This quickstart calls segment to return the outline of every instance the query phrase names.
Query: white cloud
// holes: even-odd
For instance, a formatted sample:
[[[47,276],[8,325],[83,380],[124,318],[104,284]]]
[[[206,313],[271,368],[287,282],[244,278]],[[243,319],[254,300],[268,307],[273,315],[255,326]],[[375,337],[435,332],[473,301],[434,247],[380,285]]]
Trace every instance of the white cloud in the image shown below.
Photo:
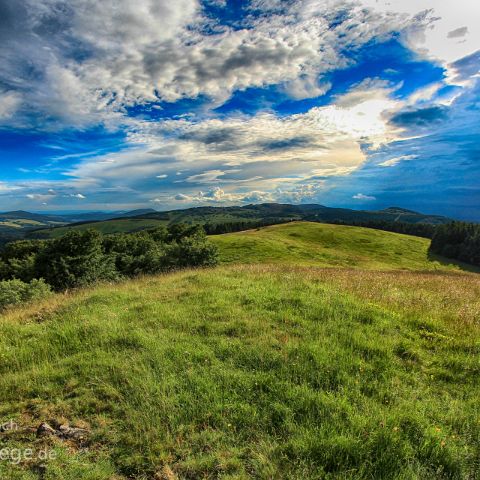
[[[12,184],[0,181],[0,194],[5,194],[3,193],[11,192],[15,190],[18,190],[20,187],[17,186]]]
[[[356,200],[369,201],[377,200],[376,199],[376,197],[368,195],[366,195],[362,193],[358,193],[352,196],[352,198]]]
[[[33,200],[37,202],[44,203],[46,204],[47,202],[48,201],[55,197],[55,194],[53,194],[49,192],[45,193],[32,193],[26,194],[26,198],[30,200]]]
[[[244,22],[244,28],[233,28],[212,24],[212,20],[202,19],[199,4],[196,0],[137,0],[134,4],[128,0],[107,0],[100,2],[89,0],[25,0],[27,8],[14,3],[8,6],[10,22],[4,30],[10,41],[0,45],[0,81],[19,92],[28,108],[16,114],[16,125],[55,129],[71,126],[82,128],[88,125],[105,124],[110,128],[122,124],[126,107],[160,100],[173,101],[205,95],[222,104],[235,90],[281,83],[293,98],[309,98],[324,94],[330,84],[317,78],[327,72],[345,67],[353,61],[343,54],[347,49],[356,49],[374,39],[378,41],[389,38],[394,32],[421,31],[427,19],[365,9],[359,4],[348,3],[348,13],[343,22],[331,28],[330,22],[338,15],[346,12],[347,4],[342,0],[323,2],[304,0],[282,4],[281,13],[248,17]],[[206,35],[202,28],[209,24],[210,34]],[[28,77],[28,71],[36,71],[37,75]],[[258,7],[265,9],[272,7],[264,3]]]
[[[415,28],[405,31],[405,37],[409,45],[420,53],[441,60],[445,65],[476,51],[480,45],[480,31],[478,27],[479,15],[478,0],[436,0],[432,3],[432,0],[361,0],[363,4],[370,7],[379,12],[394,12],[398,14],[417,15],[422,15],[422,12],[431,12],[430,16],[436,19],[429,28],[419,30]],[[450,35],[453,31],[469,33],[462,38],[463,42],[459,42]]]
[[[21,97],[19,93],[13,91],[5,92],[0,92],[0,122],[4,121],[8,119],[13,116],[21,102]]]
[[[285,83],[284,87],[284,91],[288,93],[290,97],[297,100],[318,97],[323,95],[329,91],[332,86],[330,82],[319,83],[315,75],[311,75],[306,77],[299,77]]]
[[[227,172],[220,170],[211,170],[209,171],[187,177],[186,182],[193,183],[210,183],[217,180]]]
[[[214,187],[206,191],[202,191],[192,194],[176,194],[173,199],[180,202],[191,204],[197,204],[236,203],[245,203],[273,201],[274,197],[271,192],[256,191],[252,191],[240,193],[229,193],[219,187]],[[160,199],[155,199],[154,202],[160,201]]]
[[[387,167],[392,167],[398,164],[399,162],[408,160],[412,160],[418,158],[418,155],[402,155],[404,156],[395,157],[382,162],[377,165]]]

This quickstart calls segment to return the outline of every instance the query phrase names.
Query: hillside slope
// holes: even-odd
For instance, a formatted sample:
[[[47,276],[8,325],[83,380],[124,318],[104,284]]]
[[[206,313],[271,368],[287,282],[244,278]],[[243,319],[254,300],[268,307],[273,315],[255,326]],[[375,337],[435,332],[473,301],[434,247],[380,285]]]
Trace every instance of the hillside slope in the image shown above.
[[[44,227],[53,227],[65,224],[66,223],[61,217],[38,214],[22,211],[12,211],[10,212],[0,212],[0,244],[10,240],[23,237],[27,232]]]
[[[294,220],[304,220],[320,222],[355,224],[359,222],[385,222],[415,224],[437,225],[451,222],[449,218],[437,215],[428,215],[397,207],[393,207],[378,211],[373,211],[333,208],[315,204],[294,205],[290,204],[266,203],[241,206],[219,207],[198,207],[159,212],[153,211],[134,211],[116,216],[124,219],[118,224],[119,218],[108,220],[104,218],[97,218],[100,222],[95,221],[77,225],[73,224],[66,228],[93,228],[108,233],[135,231],[142,220],[146,226],[156,221],[164,223],[208,224],[213,225],[229,223],[249,223],[253,225],[263,222],[267,224],[287,222]],[[66,232],[65,228],[57,229],[40,229],[32,234],[44,238],[57,237]]]
[[[189,271],[104,286],[65,295],[4,315],[0,320],[1,336],[0,421],[14,421],[17,428],[0,434],[0,447],[54,451],[56,458],[0,462],[0,478],[14,480],[208,479],[380,479],[478,478],[478,430],[480,278],[471,274],[384,272],[257,265],[221,267],[213,270]],[[87,442],[35,435],[35,428],[44,420],[55,426],[65,422],[87,429]]]
[[[155,228],[162,225],[166,225],[168,222],[156,219],[134,218],[120,218],[108,220],[91,222],[85,222],[53,228],[37,230],[26,236],[29,238],[45,238],[52,239],[61,237],[71,230],[83,231],[93,229],[98,231],[105,235],[119,233],[130,233],[151,228]]]
[[[461,268],[453,264],[449,265],[428,257],[429,240],[422,238],[366,228],[324,224],[309,222],[294,222],[286,224],[277,225],[241,232],[214,236],[210,239],[219,247],[221,263],[274,263],[336,267],[353,267],[373,269],[447,270]]]

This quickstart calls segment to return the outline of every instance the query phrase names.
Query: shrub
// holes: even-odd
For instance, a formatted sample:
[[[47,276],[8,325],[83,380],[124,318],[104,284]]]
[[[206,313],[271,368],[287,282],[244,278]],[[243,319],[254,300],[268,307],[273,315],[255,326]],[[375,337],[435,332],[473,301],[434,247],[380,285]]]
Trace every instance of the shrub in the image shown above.
[[[12,305],[18,304],[30,301],[44,298],[51,293],[51,287],[42,279],[35,279],[28,283],[22,281],[17,279],[9,280],[0,281],[0,310]]]
[[[2,260],[0,263],[0,279],[19,279],[25,282],[29,282],[36,277],[35,264],[37,255],[41,250],[44,244],[44,242],[28,240],[19,240],[7,244],[4,249],[1,256]]]
[[[114,259],[116,269],[122,276],[133,276],[144,273],[157,273],[166,269],[166,257],[165,244],[155,239],[153,235],[157,233],[147,232],[124,235],[120,234],[105,238],[104,242],[105,252]]]
[[[116,271],[113,257],[105,254],[103,247],[102,235],[98,231],[88,230],[83,232],[72,230],[62,237],[49,242],[41,253],[36,258],[36,270],[37,276],[44,278],[54,289],[59,290],[88,285],[100,280],[114,280],[118,275]]]
[[[177,242],[173,243],[170,249],[169,256],[171,266],[185,267],[194,266],[192,267],[205,266],[215,266],[218,262],[218,250],[217,246],[209,242],[203,230],[199,230],[191,236],[186,236],[182,238]]]
[[[18,241],[7,245],[0,256],[0,280],[19,280],[29,282],[36,278],[42,278],[57,291],[84,286],[103,280],[115,280],[122,277],[130,277],[142,274],[153,274],[179,267],[211,266],[217,264],[217,247],[209,242],[202,227],[176,224],[167,228],[163,227],[127,234],[117,234],[105,237],[96,230],[70,230],[63,236],[57,239],[46,241]],[[18,295],[12,290],[7,294],[12,296],[14,304]]]

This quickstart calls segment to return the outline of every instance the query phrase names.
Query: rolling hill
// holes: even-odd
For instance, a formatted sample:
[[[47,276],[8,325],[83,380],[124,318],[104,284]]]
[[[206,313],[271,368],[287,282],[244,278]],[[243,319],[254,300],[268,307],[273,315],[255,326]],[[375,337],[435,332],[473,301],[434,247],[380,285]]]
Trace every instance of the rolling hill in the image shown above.
[[[480,473],[478,416],[480,335],[480,276],[426,255],[429,240],[389,232],[313,222],[295,222],[211,237],[219,249],[221,265],[212,269],[187,270],[61,293],[0,315],[0,425],[15,426],[0,431],[0,448],[9,447],[6,452],[34,451],[32,460],[17,456],[0,462],[0,478],[12,480],[173,480],[205,479],[370,480],[476,479]],[[47,461],[36,452],[48,452]]]
[[[38,230],[46,227],[51,228],[79,222],[95,222],[115,218],[131,217],[138,215],[145,215],[156,211],[149,209],[141,209],[137,210],[124,212],[112,212],[108,213],[102,212],[93,212],[66,214],[54,214],[56,215],[33,213],[20,210],[0,213],[0,233],[7,234],[11,234],[15,236],[22,236],[26,233],[32,230]]]
[[[0,213],[0,246],[9,241],[15,240],[23,237],[31,231],[46,227],[51,228],[69,223],[64,219],[57,216],[38,214],[22,211],[13,211],[9,212]]]
[[[58,238],[62,236],[70,230],[84,231],[89,229],[93,229],[98,231],[105,235],[119,233],[130,233],[145,229],[152,228],[168,224],[168,222],[163,220],[138,217],[140,218],[118,218],[109,220],[90,222],[91,221],[77,223],[54,228],[42,229],[35,230],[27,233],[27,238],[37,238],[41,239],[48,238]]]
[[[336,223],[389,222],[436,225],[451,222],[450,218],[433,215],[426,215],[397,207],[393,207],[379,211],[367,211],[332,208],[314,204],[306,205],[297,205],[269,203],[265,204],[227,207],[200,207],[160,212],[150,210],[144,211],[136,211],[125,213],[117,218],[99,219],[92,221],[83,221],[57,228],[37,229],[28,235],[34,238],[56,238],[62,235],[70,228],[83,230],[89,228],[93,228],[105,233],[112,233],[136,231],[142,228],[150,228],[160,224],[184,223],[191,224],[207,224],[211,225],[240,222],[254,225],[259,222],[270,223],[278,223],[302,220],[319,222]]]
[[[293,222],[286,224],[276,225],[235,233],[212,236],[211,240],[219,247],[221,263],[273,263],[328,267],[343,267],[382,270],[392,269],[431,270],[461,269],[453,263],[448,266],[445,259],[429,258],[428,249],[430,243],[428,239],[378,230],[349,226],[322,224],[310,222]]]
[[[33,228],[38,228],[44,226],[55,226],[67,223],[62,217],[50,215],[37,214],[24,211],[12,211],[10,212],[0,213],[0,231],[6,231],[9,229],[17,230]]]

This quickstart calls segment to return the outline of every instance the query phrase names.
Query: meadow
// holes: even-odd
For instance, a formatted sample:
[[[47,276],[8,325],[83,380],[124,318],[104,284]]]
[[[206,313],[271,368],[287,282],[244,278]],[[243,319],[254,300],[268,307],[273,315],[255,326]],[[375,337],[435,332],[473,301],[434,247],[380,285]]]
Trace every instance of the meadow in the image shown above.
[[[130,218],[120,219],[91,222],[86,223],[74,224],[67,226],[44,229],[40,229],[32,232],[32,236],[36,238],[47,238],[52,239],[61,237],[71,230],[82,231],[93,229],[105,235],[111,234],[140,231],[145,229],[157,227],[161,225],[165,225],[167,222],[156,219]]]
[[[212,236],[211,240],[218,246],[221,263],[268,263],[310,266],[359,268],[378,270],[404,269],[411,270],[437,270],[444,271],[468,269],[475,270],[471,267],[442,258],[428,256],[429,239],[368,228],[307,222],[292,222],[287,224],[269,226],[225,235]]]
[[[427,257],[428,240],[353,227],[298,223],[214,237],[223,265],[212,269],[185,270],[57,294],[43,301],[6,311],[0,319],[0,424],[12,420],[19,428],[0,434],[0,450],[6,446],[54,452],[56,457],[45,462],[36,457],[16,463],[0,461],[0,477],[13,480],[240,479],[475,479],[480,477],[480,381],[480,276]],[[36,426],[45,421],[53,425],[68,423],[88,430],[88,439],[78,441],[35,435]]]

